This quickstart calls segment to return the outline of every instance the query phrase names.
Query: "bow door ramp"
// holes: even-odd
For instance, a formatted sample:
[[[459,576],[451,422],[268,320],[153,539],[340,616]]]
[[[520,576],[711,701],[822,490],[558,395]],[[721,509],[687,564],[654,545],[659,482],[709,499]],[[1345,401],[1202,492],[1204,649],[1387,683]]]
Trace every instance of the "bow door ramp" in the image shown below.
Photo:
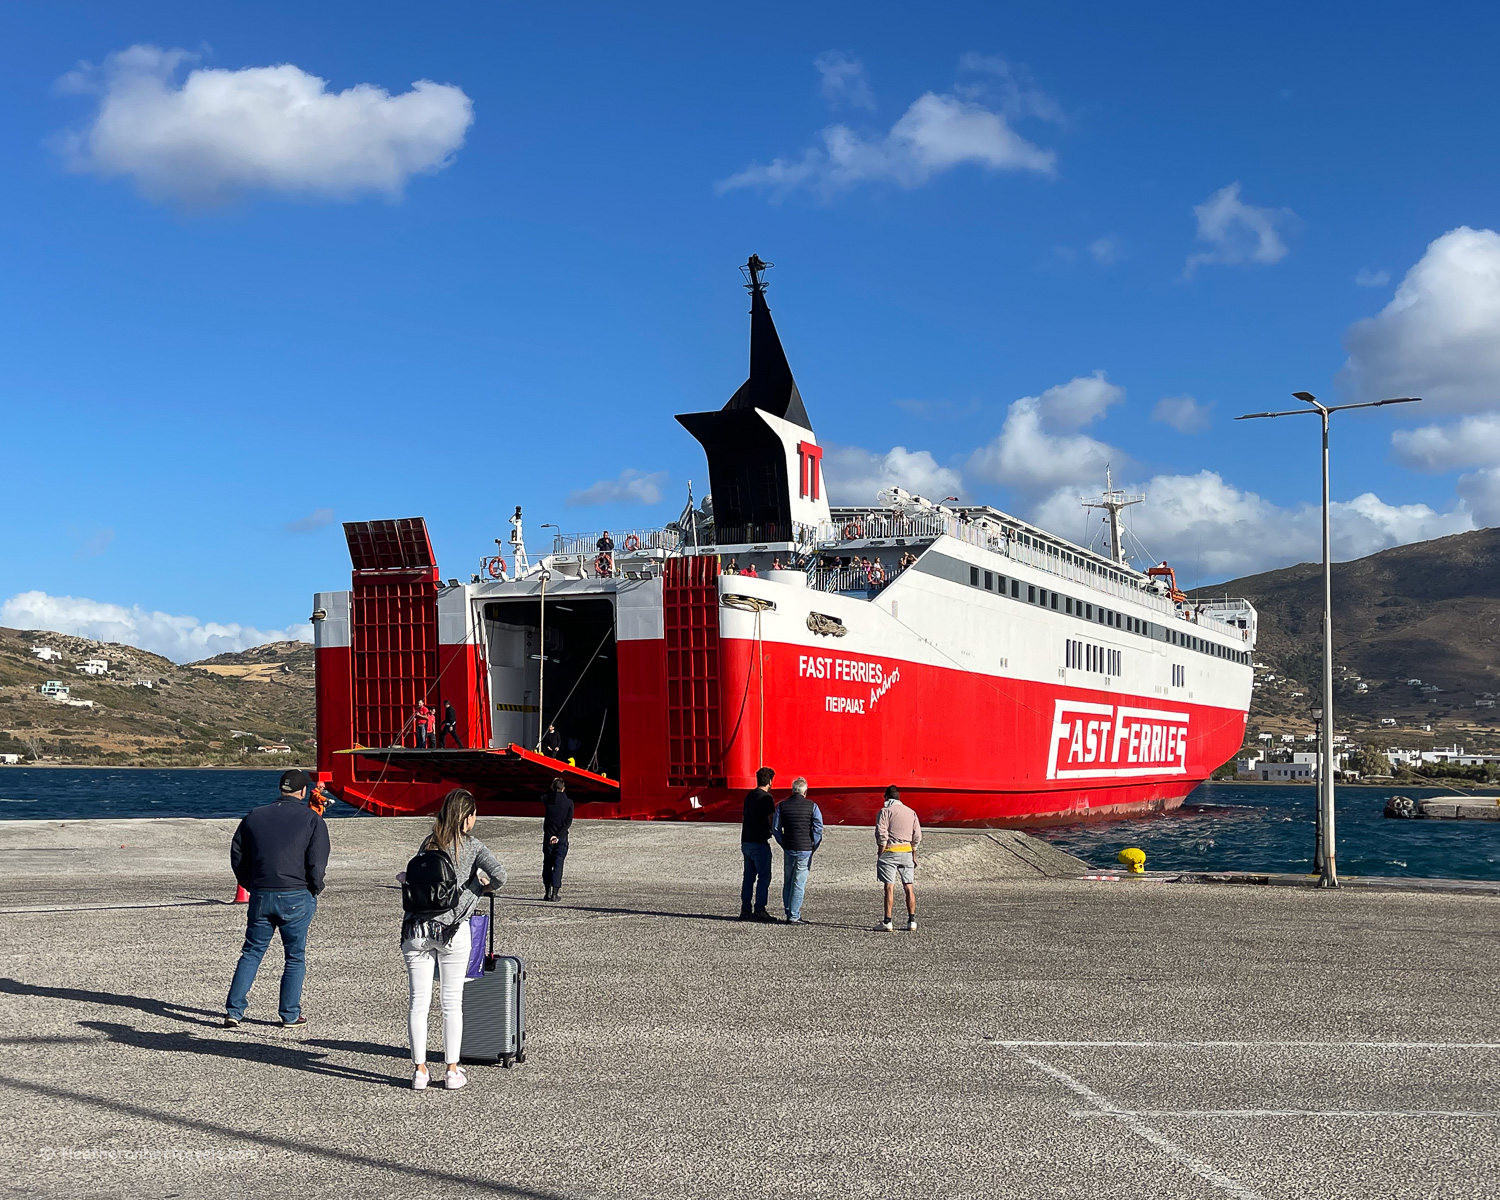
[[[416,781],[470,788],[482,799],[535,801],[555,777],[563,777],[569,794],[576,800],[595,802],[619,802],[619,782],[513,744],[497,749],[473,749],[357,748],[338,752],[364,759],[367,770],[373,762],[400,769]]]

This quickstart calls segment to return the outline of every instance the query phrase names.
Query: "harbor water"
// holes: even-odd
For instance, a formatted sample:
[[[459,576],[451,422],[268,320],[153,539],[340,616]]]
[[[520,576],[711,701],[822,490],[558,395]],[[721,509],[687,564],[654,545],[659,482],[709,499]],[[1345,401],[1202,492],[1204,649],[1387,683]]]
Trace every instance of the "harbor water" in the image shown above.
[[[1311,786],[1215,783],[1196,788],[1181,809],[1170,815],[1123,821],[1100,821],[1038,829],[1033,832],[1098,867],[1113,867],[1119,850],[1132,845],[1146,852],[1148,870],[1296,872],[1311,871],[1315,799]],[[0,819],[70,820],[93,818],[185,817],[234,818],[275,797],[279,772],[254,770],[9,768],[0,769]],[[1452,793],[1453,789],[1346,787],[1336,795],[1340,871],[1344,874],[1482,880],[1500,879],[1500,822],[1385,819],[1385,801],[1397,792],[1419,798]],[[360,811],[338,802],[327,812],[331,818],[363,817]]]

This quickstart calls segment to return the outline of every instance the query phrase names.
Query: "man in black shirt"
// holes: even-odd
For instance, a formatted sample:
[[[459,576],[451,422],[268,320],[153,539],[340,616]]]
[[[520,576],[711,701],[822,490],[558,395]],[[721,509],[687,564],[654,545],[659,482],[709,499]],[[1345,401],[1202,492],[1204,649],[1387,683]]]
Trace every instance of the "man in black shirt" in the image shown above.
[[[562,755],[562,741],[553,724],[549,724],[540,744],[541,752],[551,758],[560,760]]]
[[[457,748],[463,748],[463,744],[457,734],[457,718],[456,713],[450,701],[444,701],[444,711],[437,744],[439,748],[444,747],[450,737]]]
[[[235,1028],[243,1020],[257,971],[274,935],[279,931],[286,959],[280,985],[279,1014],[283,1026],[304,1025],[301,998],[306,966],[306,941],[324,881],[330,846],[326,821],[305,803],[312,778],[307,771],[288,770],[281,775],[278,801],[253,809],[239,824],[231,845],[230,863],[238,883],[249,891],[246,935],[226,1002],[225,1028]]]
[[[543,833],[543,861],[542,878],[545,890],[544,900],[557,901],[560,897],[564,861],[568,853],[569,833],[574,814],[574,803],[565,791],[564,780],[555,777],[543,801],[544,812]]]
[[[756,920],[767,923],[777,923],[767,910],[772,858],[770,847],[772,821],[775,810],[775,803],[770,790],[775,770],[763,766],[756,772],[757,787],[746,795],[744,802],[741,846],[743,861],[740,921]]]

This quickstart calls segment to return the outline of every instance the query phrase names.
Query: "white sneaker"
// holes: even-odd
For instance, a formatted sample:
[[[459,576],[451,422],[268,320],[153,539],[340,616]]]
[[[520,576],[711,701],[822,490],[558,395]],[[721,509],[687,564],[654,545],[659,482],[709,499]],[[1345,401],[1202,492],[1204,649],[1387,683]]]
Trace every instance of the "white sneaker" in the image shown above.
[[[466,1073],[460,1068],[458,1069],[451,1069],[446,1073],[445,1086],[447,1090],[456,1090],[464,1087],[467,1083]]]
[[[906,928],[908,932],[916,931],[917,927],[917,920],[915,915],[909,916]]]
[[[876,927],[876,931],[893,932],[893,923],[891,918],[885,918]]]
[[[426,1069],[414,1069],[411,1087],[415,1090],[424,1090],[429,1086],[430,1080],[430,1074]]]

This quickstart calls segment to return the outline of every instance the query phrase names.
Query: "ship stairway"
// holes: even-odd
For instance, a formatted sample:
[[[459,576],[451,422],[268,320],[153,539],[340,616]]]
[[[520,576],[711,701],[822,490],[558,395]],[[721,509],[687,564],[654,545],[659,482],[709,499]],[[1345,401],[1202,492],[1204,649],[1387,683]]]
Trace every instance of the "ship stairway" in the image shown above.
[[[721,732],[718,561],[712,556],[676,557],[666,560],[663,589],[668,721],[669,782],[672,786],[721,785],[724,781]]]

